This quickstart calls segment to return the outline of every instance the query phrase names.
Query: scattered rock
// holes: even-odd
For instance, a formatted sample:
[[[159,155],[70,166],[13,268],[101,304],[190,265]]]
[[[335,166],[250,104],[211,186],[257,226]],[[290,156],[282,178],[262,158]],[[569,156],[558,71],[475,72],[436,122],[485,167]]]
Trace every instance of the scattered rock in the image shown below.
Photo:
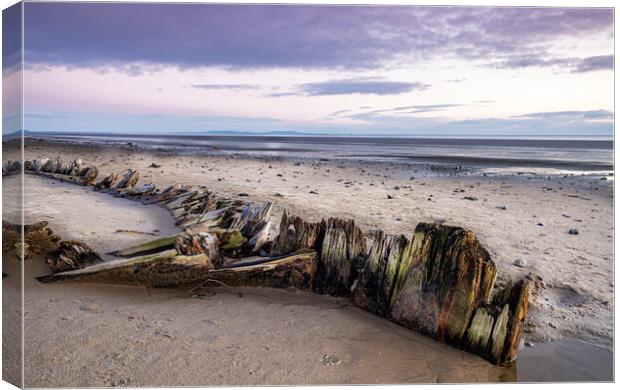
[[[387,199],[394,199],[394,197],[393,196],[388,194],[387,197]]]
[[[527,266],[527,261],[524,259],[516,259],[513,264],[518,267],[523,268]]]
[[[577,235],[579,234],[579,230],[575,228],[570,228],[568,232],[569,234],[573,235]]]
[[[247,193],[242,193],[244,192],[240,193],[237,195],[240,197],[247,197],[250,195]]]
[[[152,162],[149,166],[149,168],[160,168],[161,166],[161,164],[158,164],[153,162],[153,164]]]
[[[470,196],[465,196],[467,197],[463,197],[463,199],[473,201],[477,201],[478,199],[478,198]]]

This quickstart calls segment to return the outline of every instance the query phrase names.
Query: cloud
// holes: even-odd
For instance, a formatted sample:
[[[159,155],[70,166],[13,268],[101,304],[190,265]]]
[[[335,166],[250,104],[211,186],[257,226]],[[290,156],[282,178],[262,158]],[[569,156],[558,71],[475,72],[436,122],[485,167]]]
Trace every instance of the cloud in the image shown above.
[[[2,11],[2,59],[3,75],[6,75],[10,73],[21,69],[21,34],[22,26],[21,21],[22,3],[18,3]]]
[[[579,62],[573,72],[577,73],[581,73],[602,70],[613,70],[614,64],[614,55],[606,55],[602,56],[589,57],[584,59]]]
[[[568,120],[614,120],[614,114],[607,110],[599,109],[601,110],[579,111],[566,111],[544,112],[529,113],[515,116],[512,118],[541,119]]]
[[[333,117],[341,115],[347,113],[351,112],[351,110],[347,109],[342,109],[344,110],[339,110],[331,113],[326,116],[329,117]]]
[[[491,64],[491,65],[497,68],[503,68],[516,69],[532,67],[549,67],[553,66],[564,67],[574,67],[580,60],[576,58],[555,58],[545,59],[543,53],[539,53],[534,55],[513,57]]]
[[[260,88],[260,85],[250,84],[192,84],[191,86],[196,89],[211,90],[255,90]]]
[[[443,110],[447,108],[467,106],[465,104],[441,104],[419,105],[400,106],[398,107],[383,109],[377,109],[363,113],[353,114],[348,117],[355,119],[370,118],[380,114],[383,115],[387,114],[394,116],[402,114],[413,114],[437,111]],[[360,109],[368,109],[372,108],[367,106],[365,107],[360,107]]]
[[[543,56],[540,65],[548,66],[545,48],[555,41],[566,39],[586,39],[594,35],[607,36],[613,32],[613,9],[596,8],[450,7],[266,5],[98,3],[53,3],[35,2],[26,6],[26,57],[29,62],[83,66],[138,62],[162,64],[183,68],[215,66],[248,68],[281,67],[304,68],[375,68],[389,62],[407,62],[431,57],[499,61],[533,53]]]
[[[492,63],[490,65],[497,68],[503,68],[516,69],[534,67],[555,67],[571,69],[571,73],[582,73],[600,70],[613,70],[614,55],[605,55],[583,58],[546,58],[544,52],[527,56],[521,56],[513,57]]]
[[[281,97],[298,96],[303,95],[298,91],[292,91],[288,92],[278,92],[267,94],[266,97],[272,97],[277,98]]]
[[[360,78],[356,79],[350,79],[336,80],[314,83],[303,84],[300,88],[301,91],[310,96],[324,96],[335,95],[358,94],[389,95],[395,95],[410,92],[415,90],[420,91],[428,89],[431,85],[419,82],[406,82],[390,81],[373,78]]]
[[[417,110],[434,111],[441,110],[447,108],[463,106],[463,104],[434,104],[430,105],[417,105],[398,107],[392,109],[393,111],[412,110]]]

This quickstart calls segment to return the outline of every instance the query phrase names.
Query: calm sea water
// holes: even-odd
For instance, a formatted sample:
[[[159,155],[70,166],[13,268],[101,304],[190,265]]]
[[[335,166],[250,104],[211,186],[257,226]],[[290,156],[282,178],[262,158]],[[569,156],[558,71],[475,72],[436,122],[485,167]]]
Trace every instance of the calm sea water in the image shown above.
[[[125,145],[130,142],[140,147],[163,150],[173,150],[180,153],[197,154],[232,154],[264,157],[350,159],[372,161],[382,161],[469,167],[492,170],[503,169],[530,170],[542,169],[559,171],[594,172],[613,172],[613,139],[551,139],[547,138],[533,139],[502,138],[498,139],[482,138],[408,138],[290,136],[227,136],[221,135],[163,136],[85,135],[45,135],[44,138],[113,145]]]

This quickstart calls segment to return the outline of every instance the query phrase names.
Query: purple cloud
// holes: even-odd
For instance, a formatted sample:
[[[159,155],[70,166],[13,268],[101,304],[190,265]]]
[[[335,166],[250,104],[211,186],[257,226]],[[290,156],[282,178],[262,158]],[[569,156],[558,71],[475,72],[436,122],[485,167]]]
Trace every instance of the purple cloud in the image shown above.
[[[613,10],[597,8],[426,7],[249,5],[122,3],[29,3],[26,7],[26,57],[28,62],[81,66],[138,62],[172,65],[182,67],[218,66],[233,67],[371,68],[389,61],[405,58],[418,59],[435,56],[496,61],[519,56],[542,58],[541,66],[549,59],[546,50],[555,39],[588,37],[594,33],[613,33]]]
[[[613,70],[614,64],[614,55],[607,55],[605,56],[598,56],[586,58],[582,60],[577,65],[573,72],[579,73],[602,70]]]
[[[307,95],[316,96],[355,94],[394,95],[400,94],[416,90],[424,90],[430,88],[429,84],[418,82],[405,82],[389,81],[371,78],[361,78],[357,79],[334,80],[322,82],[303,84],[300,89]]]
[[[495,68],[506,68],[515,69],[533,67],[548,67],[553,66],[563,68],[569,68],[574,73],[582,73],[600,70],[613,70],[614,55],[607,55],[583,58],[544,58],[544,55],[540,54],[536,56],[520,56],[514,57],[492,64]]]
[[[614,120],[614,114],[607,110],[599,109],[601,110],[579,111],[566,111],[544,112],[530,113],[514,116],[512,118],[541,119],[553,119],[560,120],[558,119],[571,120],[569,119],[578,120]]]
[[[18,3],[2,11],[2,17],[3,21],[2,32],[2,59],[3,73],[6,74],[21,68],[21,34],[22,26],[21,21],[22,3]]]
[[[260,85],[250,84],[192,84],[191,86],[196,89],[211,90],[255,90],[260,88]]]

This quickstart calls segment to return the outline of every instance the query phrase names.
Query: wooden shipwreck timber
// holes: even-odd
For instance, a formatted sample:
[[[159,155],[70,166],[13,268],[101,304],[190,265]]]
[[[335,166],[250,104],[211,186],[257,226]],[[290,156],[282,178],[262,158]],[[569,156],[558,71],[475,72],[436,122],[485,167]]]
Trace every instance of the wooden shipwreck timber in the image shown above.
[[[59,241],[47,261],[54,273],[38,279],[45,283],[70,280],[136,284],[157,287],[202,285],[210,282],[234,286],[256,286],[297,289],[350,298],[354,304],[387,319],[451,345],[479,355],[496,364],[507,364],[516,358],[528,305],[529,285],[527,280],[517,281],[501,289],[495,287],[496,267],[489,254],[471,231],[458,227],[424,223],[418,224],[412,236],[392,235],[380,231],[368,238],[353,221],[331,218],[317,222],[308,222],[285,211],[280,221],[278,234],[273,240],[269,239],[271,203],[257,203],[221,198],[204,187],[175,185],[162,190],[149,183],[138,185],[139,173],[130,169],[121,175],[114,173],[98,180],[98,168],[84,165],[80,160],[68,161],[57,158],[24,162],[24,172],[91,187],[95,190],[162,206],[168,209],[184,232],[175,236],[159,238],[131,248],[122,248],[111,253],[116,259],[105,262],[85,244],[74,241]],[[21,164],[3,163],[3,175],[21,171]]]

